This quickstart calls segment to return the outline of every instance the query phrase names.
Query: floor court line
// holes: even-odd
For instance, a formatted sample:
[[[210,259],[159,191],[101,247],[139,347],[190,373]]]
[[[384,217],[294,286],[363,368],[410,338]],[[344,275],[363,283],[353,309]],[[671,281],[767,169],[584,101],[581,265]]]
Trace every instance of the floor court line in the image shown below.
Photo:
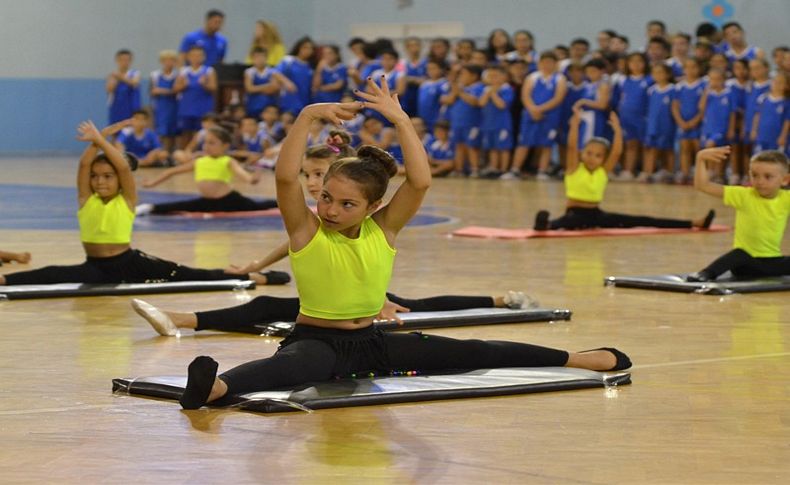
[[[724,362],[728,361],[749,360],[776,357],[783,357],[790,356],[790,352],[783,352],[781,353],[774,353],[740,356],[727,357],[703,359],[692,360],[672,362],[641,365],[636,365],[630,370],[634,370],[654,368],[667,367],[683,365],[689,365],[711,363]]]

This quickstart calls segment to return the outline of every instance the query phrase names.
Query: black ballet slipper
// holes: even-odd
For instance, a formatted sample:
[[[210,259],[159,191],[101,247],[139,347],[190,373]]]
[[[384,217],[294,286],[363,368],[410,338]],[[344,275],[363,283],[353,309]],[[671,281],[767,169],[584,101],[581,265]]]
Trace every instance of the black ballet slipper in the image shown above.
[[[183,409],[198,409],[206,404],[213,386],[217,373],[218,363],[210,357],[206,356],[201,356],[194,359],[188,368],[188,381],[184,392],[179,400]]]
[[[581,353],[604,350],[609,352],[613,354],[616,358],[616,365],[605,371],[615,371],[627,369],[631,367],[632,363],[630,359],[627,355],[620,351],[614,348],[604,347],[600,348],[594,349],[578,352]]]
[[[686,276],[686,282],[693,282],[697,283],[702,282],[711,282],[716,278],[713,278],[709,275],[703,271],[692,273]]]
[[[549,229],[549,211],[541,210],[536,214],[535,221],[533,229],[539,231],[544,231]]]
[[[715,210],[711,209],[707,214],[704,220],[702,227],[702,229],[709,229],[716,215],[716,214]]]
[[[283,285],[288,283],[292,280],[288,273],[279,271],[270,271],[266,272],[261,272],[260,274],[267,278],[267,285]]]

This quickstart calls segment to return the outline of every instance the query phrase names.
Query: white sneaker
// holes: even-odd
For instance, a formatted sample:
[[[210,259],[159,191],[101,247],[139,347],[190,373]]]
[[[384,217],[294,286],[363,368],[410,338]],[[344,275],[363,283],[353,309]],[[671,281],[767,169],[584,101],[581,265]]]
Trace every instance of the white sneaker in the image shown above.
[[[651,181],[651,175],[646,172],[640,172],[636,178],[635,180],[640,183],[647,183]]]
[[[538,172],[536,176],[536,180],[539,181],[547,181],[551,180],[551,178],[549,174],[545,172]]]
[[[633,181],[635,177],[634,176],[632,172],[623,169],[617,177],[616,181],[628,182]]]
[[[142,216],[147,215],[151,213],[154,207],[154,205],[149,203],[144,203],[146,204],[140,204],[136,206],[135,211],[135,215],[140,216]]]
[[[538,308],[538,302],[531,297],[522,292],[512,291],[513,290],[507,292],[503,299],[506,306],[511,309],[519,309]]]
[[[519,174],[515,172],[511,171],[508,171],[499,176],[500,181],[501,180],[516,180],[520,178]]]
[[[131,307],[142,317],[162,336],[177,336],[179,332],[177,327],[167,315],[152,305],[140,299],[131,299]]]
[[[678,185],[682,185],[685,184],[686,176],[681,172],[676,172],[674,175],[674,183]]]

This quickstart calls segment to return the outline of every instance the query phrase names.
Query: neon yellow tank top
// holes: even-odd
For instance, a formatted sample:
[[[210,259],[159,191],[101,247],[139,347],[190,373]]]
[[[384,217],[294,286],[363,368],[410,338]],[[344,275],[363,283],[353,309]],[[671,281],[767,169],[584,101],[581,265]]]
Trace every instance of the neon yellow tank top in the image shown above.
[[[595,203],[599,203],[603,200],[605,191],[608,183],[608,176],[606,171],[603,167],[599,167],[591,172],[581,163],[573,173],[565,175],[564,180],[567,198],[583,202]]]
[[[347,320],[377,315],[384,305],[392,271],[396,250],[389,245],[382,230],[372,218],[368,217],[363,221],[358,239],[350,239],[335,231],[328,230],[321,224],[313,239],[301,250],[295,252],[288,250],[300,300],[300,313],[311,317],[333,320]]]
[[[233,176],[230,166],[231,157],[226,155],[218,157],[203,156],[195,161],[194,178],[195,182],[206,181],[222,181],[228,183],[232,182]]]
[[[97,194],[92,194],[77,213],[80,229],[81,241],[85,243],[129,244],[131,240],[132,230],[135,214],[129,207],[123,196],[119,194],[105,204]]]

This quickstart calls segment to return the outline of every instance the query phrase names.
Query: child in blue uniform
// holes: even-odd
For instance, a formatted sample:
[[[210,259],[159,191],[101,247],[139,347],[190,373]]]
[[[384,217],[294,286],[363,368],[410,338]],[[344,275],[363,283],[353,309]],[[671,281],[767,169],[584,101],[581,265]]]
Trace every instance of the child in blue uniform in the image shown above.
[[[281,87],[276,75],[274,69],[267,66],[268,53],[265,49],[258,47],[252,50],[252,60],[253,66],[245,70],[244,75],[244,86],[246,97],[245,106],[246,114],[257,119],[265,108],[272,105],[276,105],[277,101],[277,96]]]
[[[445,176],[451,172],[454,166],[455,152],[454,146],[450,136],[450,124],[446,121],[439,121],[434,124],[433,135],[426,145],[426,149],[431,167],[431,172],[433,176]]]
[[[757,101],[757,107],[752,126],[751,135],[755,153],[767,150],[784,150],[787,142],[790,125],[790,104],[786,95],[788,91],[788,75],[783,73],[777,73],[771,82],[770,90],[759,97]]]
[[[416,116],[418,107],[418,94],[420,86],[427,78],[427,60],[421,56],[422,42],[420,38],[416,37],[410,37],[405,40],[404,44],[406,55],[406,59],[404,63],[404,73],[406,81],[406,90],[401,100],[405,110],[410,116]]]
[[[584,66],[575,62],[568,65],[564,71],[568,81],[568,92],[561,106],[561,115],[560,128],[558,134],[558,146],[560,158],[560,164],[564,169],[566,162],[566,148],[568,135],[569,121],[572,114],[572,108],[578,101],[584,98],[588,91],[588,84],[585,79],[584,70]]]
[[[731,64],[738,59],[742,59],[751,60],[764,58],[764,52],[758,47],[748,45],[745,38],[745,34],[740,24],[736,22],[728,22],[722,26],[722,32],[726,41],[727,47],[723,52]]]
[[[139,71],[131,68],[132,56],[131,50],[121,49],[115,55],[115,61],[117,65],[117,70],[112,72],[107,78],[105,87],[109,97],[108,101],[109,111],[109,123],[112,124],[131,118],[133,112],[139,110],[141,106],[139,87],[141,75]]]
[[[731,152],[730,163],[731,171],[728,180],[728,185],[737,185],[741,183],[741,178],[744,173],[744,169],[746,165],[743,159],[744,143],[744,119],[746,99],[746,93],[749,83],[749,78],[748,61],[741,59],[732,63],[732,71],[733,77],[726,81],[726,85],[731,91],[733,95],[733,105],[735,113],[735,133],[734,138],[730,140]]]
[[[538,180],[549,180],[548,169],[551,156],[551,150],[556,141],[558,131],[560,127],[561,106],[567,91],[567,83],[564,75],[557,71],[557,57],[553,51],[544,51],[540,56],[538,64],[538,71],[533,73],[528,76],[522,88],[521,97],[524,107],[521,118],[520,131],[511,169],[501,177],[505,179],[521,178],[521,170],[532,148],[539,150]]]
[[[175,137],[179,134],[178,125],[178,103],[176,94],[174,89],[176,80],[178,76],[178,71],[175,66],[178,58],[176,51],[170,50],[163,50],[159,56],[161,68],[151,73],[150,87],[151,103],[154,115],[154,128],[164,147],[169,153],[175,145]]]
[[[256,118],[249,115],[245,115],[240,124],[239,135],[234,147],[235,149],[230,152],[230,155],[244,164],[254,164],[263,157],[264,150],[271,145],[265,133],[258,128],[258,123]]]
[[[406,79],[402,72],[397,70],[399,55],[394,49],[387,48],[381,51],[379,58],[380,68],[374,70],[370,72],[369,77],[373,79],[378,83],[386,82],[391,92],[398,94],[399,98],[405,93],[406,87]],[[376,118],[382,122],[385,127],[392,127],[391,123],[383,116],[374,110],[365,110],[365,116]]]
[[[748,162],[752,153],[752,146],[751,133],[753,126],[754,117],[757,111],[757,99],[769,90],[771,82],[769,75],[769,66],[766,60],[761,59],[749,60],[749,67],[750,81],[746,89],[744,103],[744,116],[743,141],[744,145],[743,150],[742,163],[744,167],[748,167]],[[744,179],[748,175],[744,173]]]
[[[162,166],[167,164],[169,156],[168,152],[162,148],[158,138],[154,132],[148,127],[149,123],[149,116],[147,112],[143,110],[138,110],[132,116],[130,122],[130,126],[123,129],[119,134],[115,142],[116,147],[121,151],[130,153],[136,156],[139,161],[139,166]]]
[[[420,84],[417,96],[417,115],[425,121],[426,128],[430,133],[434,124],[438,121],[442,105],[440,101],[442,94],[443,87],[447,82],[444,76],[446,70],[446,66],[443,61],[432,59],[427,59],[426,66],[427,79]]]
[[[192,46],[187,53],[188,65],[182,68],[174,87],[179,96],[178,114],[183,146],[190,140],[193,134],[200,129],[202,117],[214,109],[214,95],[217,89],[217,79],[214,69],[204,64],[205,55],[203,49],[198,46]]]
[[[727,144],[735,137],[735,110],[732,91],[725,84],[725,73],[719,69],[713,67],[708,74],[708,83],[700,103],[700,110],[703,114],[703,120],[701,130],[701,143],[704,148],[711,148]],[[722,182],[725,172],[725,165],[721,164],[717,168],[718,173],[717,180]]]
[[[441,103],[448,107],[448,118],[451,128],[451,138],[455,146],[455,174],[460,176],[463,172],[465,163],[468,157],[470,168],[470,176],[478,177],[479,157],[481,112],[479,105],[479,101],[485,87],[480,81],[482,70],[479,66],[466,64],[462,67],[456,81],[446,85],[447,93],[441,97]]]
[[[628,55],[626,62],[626,76],[620,81],[617,110],[622,125],[625,148],[624,152],[623,169],[619,175],[618,180],[628,181],[633,180],[637,163],[641,157],[642,145],[644,140],[647,120],[647,110],[648,102],[647,91],[653,81],[647,75],[648,63],[644,54],[635,52]],[[646,179],[647,175],[641,176],[641,179]]]
[[[675,86],[672,82],[672,69],[668,64],[658,63],[651,68],[651,75],[655,82],[648,90],[648,105],[645,144],[645,159],[642,173],[647,175],[652,182],[663,182],[671,180],[675,162],[675,155],[674,148],[677,129],[672,113],[671,106],[675,96]],[[659,171],[654,172],[656,160],[663,160],[663,166]]]
[[[279,106],[282,112],[288,112],[295,115],[299,113],[303,107],[311,102],[311,97],[313,74],[313,68],[311,63],[315,50],[315,45],[309,37],[303,37],[297,41],[289,55],[285,56],[276,69],[282,76],[280,80],[284,87],[280,94]]]
[[[701,77],[702,73],[702,66],[699,60],[690,57],[684,64],[684,80],[675,85],[675,97],[672,103],[672,113],[680,132],[680,170],[675,177],[675,183],[682,184],[689,182],[690,168],[695,153],[699,150],[700,126],[703,114],[698,107],[705,87],[704,81]]]
[[[509,168],[511,151],[513,147],[513,130],[510,110],[515,94],[508,82],[508,76],[506,68],[501,65],[496,65],[487,69],[486,74],[485,87],[479,101],[482,111],[481,127],[482,149],[487,150],[488,164],[482,175],[498,177]]]
[[[579,149],[593,137],[604,137],[608,134],[607,125],[607,116],[611,100],[611,87],[605,77],[606,62],[600,59],[593,59],[585,63],[584,72],[588,80],[585,84],[582,98],[572,105],[569,114],[569,119],[573,112],[572,107],[576,106],[582,109],[581,116],[582,122],[579,143]]]
[[[327,45],[322,48],[322,58],[315,70],[312,83],[313,93],[313,100],[316,102],[340,102],[348,83],[348,69],[342,62],[340,55],[340,51],[338,45]]]

